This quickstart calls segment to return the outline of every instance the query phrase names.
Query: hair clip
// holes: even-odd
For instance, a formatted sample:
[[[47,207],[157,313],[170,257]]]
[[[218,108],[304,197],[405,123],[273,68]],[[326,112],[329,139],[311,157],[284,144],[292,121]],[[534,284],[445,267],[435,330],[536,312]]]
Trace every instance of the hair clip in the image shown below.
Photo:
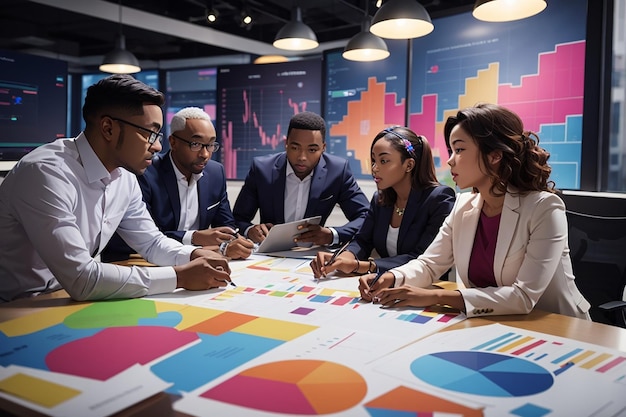
[[[394,130],[397,126],[392,126],[394,127],[389,127],[384,129],[384,131],[392,134],[401,140],[405,148],[411,157],[417,161],[418,159],[413,146],[411,142],[402,135]],[[418,135],[418,140],[420,140],[420,138]]]

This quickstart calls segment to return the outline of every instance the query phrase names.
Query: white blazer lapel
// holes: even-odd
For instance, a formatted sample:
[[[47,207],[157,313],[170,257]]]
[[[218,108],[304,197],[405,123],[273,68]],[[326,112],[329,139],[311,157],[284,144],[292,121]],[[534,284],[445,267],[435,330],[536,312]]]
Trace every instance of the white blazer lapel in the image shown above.
[[[519,196],[511,194],[507,192],[502,210],[498,234],[494,259],[494,274],[498,285],[503,285],[501,280],[504,263],[512,243],[518,225],[519,217],[518,209],[520,205],[520,200]]]
[[[457,271],[462,280],[468,282],[467,274],[469,269],[469,262],[471,255],[473,244],[480,215],[483,200],[478,193],[471,201],[472,209],[463,212],[460,224],[453,225],[458,228],[458,237],[455,241],[455,246],[454,250],[456,253],[454,257],[455,259]]]

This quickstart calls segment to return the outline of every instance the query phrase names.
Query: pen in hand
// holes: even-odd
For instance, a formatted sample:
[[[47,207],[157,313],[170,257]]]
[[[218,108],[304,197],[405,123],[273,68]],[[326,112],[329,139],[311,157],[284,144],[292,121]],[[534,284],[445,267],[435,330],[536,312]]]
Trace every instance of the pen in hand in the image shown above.
[[[229,281],[227,281],[231,286],[236,287],[238,286],[231,280]],[[216,270],[223,271],[224,271],[224,268],[220,266],[218,266],[217,265]],[[224,282],[226,282],[225,280]]]
[[[371,294],[371,289],[376,283],[379,279],[384,273],[386,271],[381,271],[377,269],[376,275],[373,280],[369,283],[370,292]]]
[[[340,254],[344,252],[347,247],[352,240],[353,239],[350,239],[342,245],[339,249],[335,251],[332,255],[324,264],[324,266],[327,266],[332,264],[337,258]]]

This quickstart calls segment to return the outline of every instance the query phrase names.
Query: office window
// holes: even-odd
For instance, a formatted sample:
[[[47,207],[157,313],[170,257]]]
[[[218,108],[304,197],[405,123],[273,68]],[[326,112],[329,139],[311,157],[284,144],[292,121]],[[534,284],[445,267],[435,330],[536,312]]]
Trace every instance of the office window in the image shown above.
[[[612,78],[611,85],[611,109],[609,135],[608,164],[607,191],[626,191],[626,108],[625,104],[626,98],[626,27],[626,0],[615,0],[614,2]]]

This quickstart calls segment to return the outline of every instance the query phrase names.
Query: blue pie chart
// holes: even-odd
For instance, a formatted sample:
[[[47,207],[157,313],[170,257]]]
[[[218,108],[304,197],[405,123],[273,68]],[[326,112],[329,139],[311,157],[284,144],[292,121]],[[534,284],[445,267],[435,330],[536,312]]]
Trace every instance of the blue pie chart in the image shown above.
[[[495,397],[514,397],[538,394],[550,388],[554,382],[554,377],[548,370],[534,363],[524,359],[486,352],[474,351],[450,351],[430,354],[417,358],[410,365],[411,372],[419,379],[433,386],[452,391],[470,394]]]

